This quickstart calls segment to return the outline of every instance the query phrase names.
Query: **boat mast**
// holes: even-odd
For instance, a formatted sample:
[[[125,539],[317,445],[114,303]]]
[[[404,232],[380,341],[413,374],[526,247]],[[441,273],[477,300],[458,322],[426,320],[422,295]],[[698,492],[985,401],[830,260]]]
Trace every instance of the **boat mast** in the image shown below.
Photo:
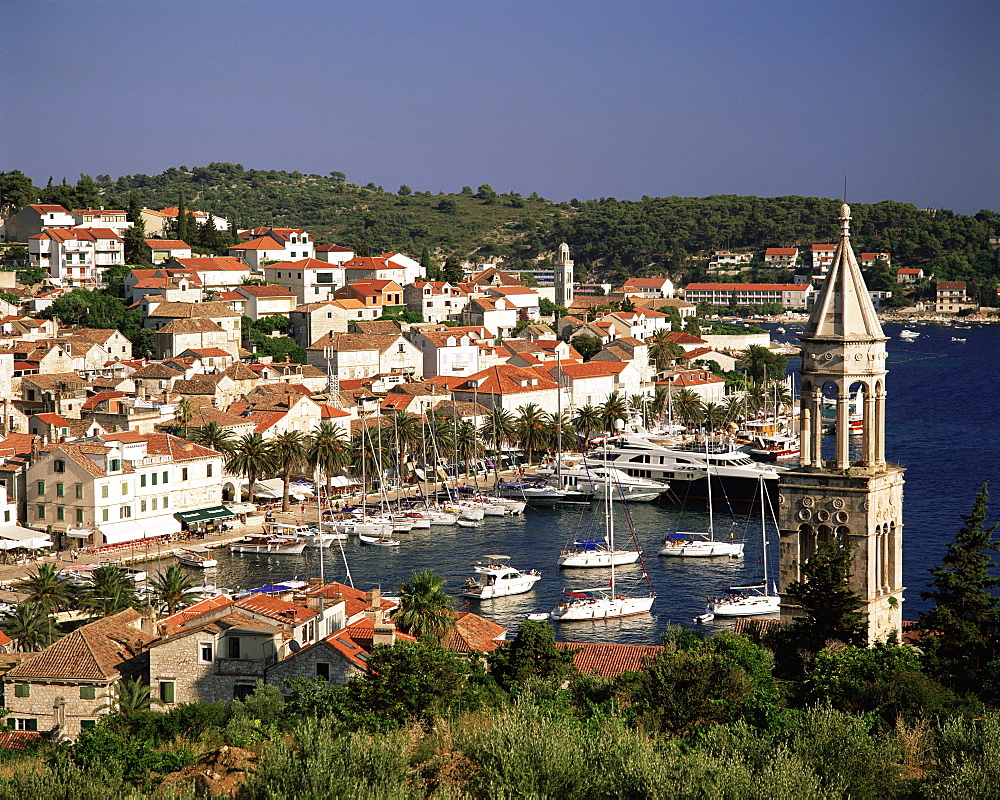
[[[765,507],[767,504],[766,489],[762,473],[759,477],[759,481],[761,496],[761,525],[762,549],[764,594],[767,595],[769,591],[768,576],[768,568],[767,545],[765,517]]]
[[[715,541],[714,536],[714,514],[713,503],[711,463],[709,459],[709,444],[706,438],[706,474],[708,486],[708,506],[709,522],[708,531],[710,541]]]
[[[615,593],[616,574],[615,567],[614,521],[613,508],[613,503],[611,489],[611,475],[610,470],[605,469],[605,510],[606,532],[608,540],[608,549],[610,553],[611,571],[611,594],[613,599]],[[605,453],[605,465],[607,462],[607,437],[605,437],[603,445]]]
[[[557,362],[557,449],[555,471],[558,487],[563,489],[561,478],[561,461],[562,449],[561,445],[562,431],[562,412],[561,399],[562,393],[561,354],[556,350]]]
[[[320,470],[318,459],[314,473],[314,487],[316,492],[317,504],[317,539],[319,546],[319,562],[320,582],[321,586],[325,585],[324,560],[322,499],[319,482]],[[321,604],[322,602],[322,593],[321,595]]]

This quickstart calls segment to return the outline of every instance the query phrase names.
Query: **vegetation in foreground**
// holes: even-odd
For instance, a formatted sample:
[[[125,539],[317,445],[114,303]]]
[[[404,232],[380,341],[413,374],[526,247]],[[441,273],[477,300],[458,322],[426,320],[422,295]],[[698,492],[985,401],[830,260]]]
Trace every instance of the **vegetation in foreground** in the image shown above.
[[[281,690],[262,684],[243,702],[180,705],[166,712],[154,711],[147,686],[123,684],[108,701],[115,711],[72,743],[0,754],[0,797],[98,798],[235,796],[241,798],[395,798],[598,797],[981,798],[1000,786],[1000,701],[993,678],[1000,669],[1000,618],[995,577],[996,525],[987,526],[987,491],[984,485],[930,584],[935,608],[920,621],[923,651],[891,642],[866,647],[861,644],[856,598],[847,590],[849,554],[827,543],[810,565],[809,582],[790,587],[806,614],[792,627],[758,640],[725,631],[709,638],[677,627],[667,632],[662,652],[641,670],[608,679],[575,671],[572,651],[557,646],[548,625],[526,621],[510,645],[475,662],[442,648],[437,639],[447,631],[448,601],[434,575],[418,572],[404,588],[406,626],[424,639],[374,649],[371,677],[339,686],[299,679]]]

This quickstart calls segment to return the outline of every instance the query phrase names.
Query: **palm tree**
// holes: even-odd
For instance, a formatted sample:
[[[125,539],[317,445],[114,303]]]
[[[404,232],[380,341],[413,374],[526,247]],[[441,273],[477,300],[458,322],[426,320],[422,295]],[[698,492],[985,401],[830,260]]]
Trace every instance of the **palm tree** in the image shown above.
[[[633,395],[629,400],[628,405],[629,411],[632,417],[640,417],[644,426],[648,426],[647,411],[646,407],[647,399],[644,395]]]
[[[751,382],[745,391],[747,408],[754,415],[759,414],[766,406],[768,398],[768,392],[766,386],[760,383]]]
[[[527,458],[529,467],[532,462],[532,453],[545,449],[548,438],[548,416],[540,407],[533,403],[529,403],[521,408],[517,420],[518,441]]]
[[[592,405],[588,404],[581,407],[574,418],[573,423],[579,434],[583,439],[585,446],[592,436],[603,429],[603,425],[600,411]]]
[[[749,345],[745,350],[741,351],[737,359],[737,365],[754,380],[759,381],[765,380],[769,366],[774,365],[775,355],[767,348],[760,345]]]
[[[698,394],[690,389],[685,388],[678,391],[673,400],[673,407],[687,426],[689,426],[701,420],[703,408],[702,402]]]
[[[177,402],[175,416],[174,433],[179,436],[184,437],[188,437],[190,425],[194,417],[194,412],[190,399],[183,398]]]
[[[554,413],[549,415],[547,426],[548,450],[555,452],[561,444],[562,451],[574,451],[578,449],[577,442],[579,435],[567,413]]]
[[[727,418],[726,408],[719,404],[712,402],[708,402],[703,405],[702,410],[702,415],[705,422],[709,425],[710,429],[714,430],[716,426],[724,424]]]
[[[650,411],[654,419],[661,420],[667,411],[670,400],[670,388],[663,386],[659,386],[655,391],[654,395],[649,405]]]
[[[198,444],[224,454],[229,452],[234,445],[234,436],[232,431],[222,428],[217,422],[211,421],[204,426],[194,431],[191,435],[191,440]]]
[[[53,613],[71,608],[74,600],[73,593],[68,584],[59,578],[61,571],[53,564],[41,564],[34,574],[29,575],[18,587],[21,591],[27,592],[28,596],[26,600],[34,604],[45,613]]]
[[[137,677],[133,679],[123,679],[115,683],[110,693],[101,697],[107,702],[98,707],[95,711],[109,710],[127,717],[141,711],[148,711],[154,705],[160,706],[164,705],[160,700],[152,697],[150,687],[142,683],[141,679]]]
[[[195,584],[189,573],[179,564],[172,564],[159,573],[150,583],[154,598],[160,605],[165,606],[169,615],[173,614],[179,609],[191,603],[191,590]]]
[[[377,446],[378,430],[372,430],[373,426],[368,428],[362,427],[352,439],[348,447],[349,461],[352,472],[357,476],[364,475],[366,484],[364,488],[366,493],[376,477],[381,481],[384,472],[391,464],[391,458],[386,448]],[[367,421],[362,420],[362,426]]]
[[[481,427],[481,437],[491,449],[498,453],[506,446],[513,444],[517,439],[517,421],[511,413],[501,407],[494,407]]]
[[[664,329],[658,329],[649,340],[649,355],[654,361],[657,372],[661,372],[671,365],[676,358],[683,352],[683,348],[671,340],[671,331]]]
[[[348,443],[343,434],[342,429],[327,421],[320,423],[309,437],[306,454],[306,460],[309,465],[320,470],[324,478],[324,483],[328,486],[332,474],[345,468],[349,462],[348,455]]]
[[[255,484],[260,476],[276,472],[278,465],[275,456],[273,444],[263,438],[260,434],[255,432],[243,435],[236,442],[233,448],[225,457],[226,469],[231,473],[238,476],[243,476],[248,478],[250,501],[253,501]]]
[[[403,582],[399,583],[400,595],[399,609],[395,613],[394,620],[402,631],[418,637],[431,636],[439,640],[455,626],[456,614],[452,607],[453,598],[443,591],[444,580],[430,571],[413,572],[411,583]]]
[[[412,460],[421,447],[423,439],[422,422],[419,416],[403,411],[396,414],[394,421],[394,436],[398,438],[401,451],[401,462]]]
[[[281,473],[283,481],[282,496],[282,511],[286,513],[289,509],[289,488],[293,474],[300,472],[307,465],[307,437],[302,431],[292,430],[277,434],[272,441],[274,455],[276,466]]]
[[[94,616],[109,616],[130,608],[139,608],[139,603],[136,593],[135,583],[124,569],[114,566],[101,566],[91,573],[92,585],[86,588],[80,603],[81,608]]]
[[[745,406],[744,397],[737,394],[728,396],[725,403],[726,417],[728,421],[735,422],[744,418],[745,414]]]
[[[24,601],[17,605],[13,615],[6,617],[0,625],[0,629],[16,643],[18,648],[22,652],[35,652],[43,649],[51,643],[53,636],[52,616],[34,602]]]
[[[627,410],[625,400],[617,390],[610,394],[605,402],[599,406],[603,430],[612,433],[616,431],[616,424],[619,420],[624,421],[627,419]]]
[[[456,444],[459,458],[466,463],[466,477],[470,478],[470,463],[482,455],[484,448],[479,432],[472,421],[466,420],[459,424],[456,436]]]

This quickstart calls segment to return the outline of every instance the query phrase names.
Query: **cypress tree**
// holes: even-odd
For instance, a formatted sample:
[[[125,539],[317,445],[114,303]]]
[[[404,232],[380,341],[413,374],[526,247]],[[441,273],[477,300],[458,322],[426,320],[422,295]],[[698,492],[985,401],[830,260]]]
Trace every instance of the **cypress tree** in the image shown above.
[[[183,189],[179,192],[176,223],[176,235],[178,239],[186,242],[188,239],[188,219],[186,211],[185,199]]]
[[[950,544],[939,567],[931,571],[932,579],[929,590],[921,593],[921,597],[934,602],[933,610],[920,616],[919,627],[923,634],[920,644],[930,671],[958,691],[975,692],[980,688],[985,670],[1000,654],[1000,611],[997,598],[992,591],[1000,585],[1000,580],[992,573],[996,566],[993,555],[1000,544],[993,536],[1000,523],[986,527],[988,508],[988,484],[984,483],[977,495],[970,515],[960,515],[964,523]]]
[[[862,604],[860,596],[849,587],[851,552],[835,542],[822,542],[802,569],[807,580],[791,583],[786,592],[797,600],[804,613],[790,628],[791,639],[810,652],[817,652],[832,640],[851,645],[863,645],[867,642],[864,616],[859,610]]]

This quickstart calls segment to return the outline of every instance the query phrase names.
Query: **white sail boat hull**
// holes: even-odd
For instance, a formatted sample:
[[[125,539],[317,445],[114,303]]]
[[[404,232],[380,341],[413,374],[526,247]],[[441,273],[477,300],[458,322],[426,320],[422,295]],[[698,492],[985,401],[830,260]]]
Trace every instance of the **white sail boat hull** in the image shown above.
[[[720,602],[713,605],[710,612],[717,617],[736,617],[753,616],[780,613],[780,597],[772,595],[749,595]]]
[[[590,551],[566,553],[560,556],[557,561],[558,566],[570,568],[591,568],[617,566],[635,563],[639,558],[639,552],[632,550],[626,551]]]
[[[744,552],[744,542],[700,541],[685,540],[675,542],[669,539],[664,541],[664,546],[659,552],[660,556],[675,557],[704,558],[723,556],[735,558],[743,557]]]
[[[655,598],[651,596],[639,597],[600,596],[591,598],[573,600],[559,605],[549,615],[552,620],[561,622],[606,619],[640,615],[650,611]]]

